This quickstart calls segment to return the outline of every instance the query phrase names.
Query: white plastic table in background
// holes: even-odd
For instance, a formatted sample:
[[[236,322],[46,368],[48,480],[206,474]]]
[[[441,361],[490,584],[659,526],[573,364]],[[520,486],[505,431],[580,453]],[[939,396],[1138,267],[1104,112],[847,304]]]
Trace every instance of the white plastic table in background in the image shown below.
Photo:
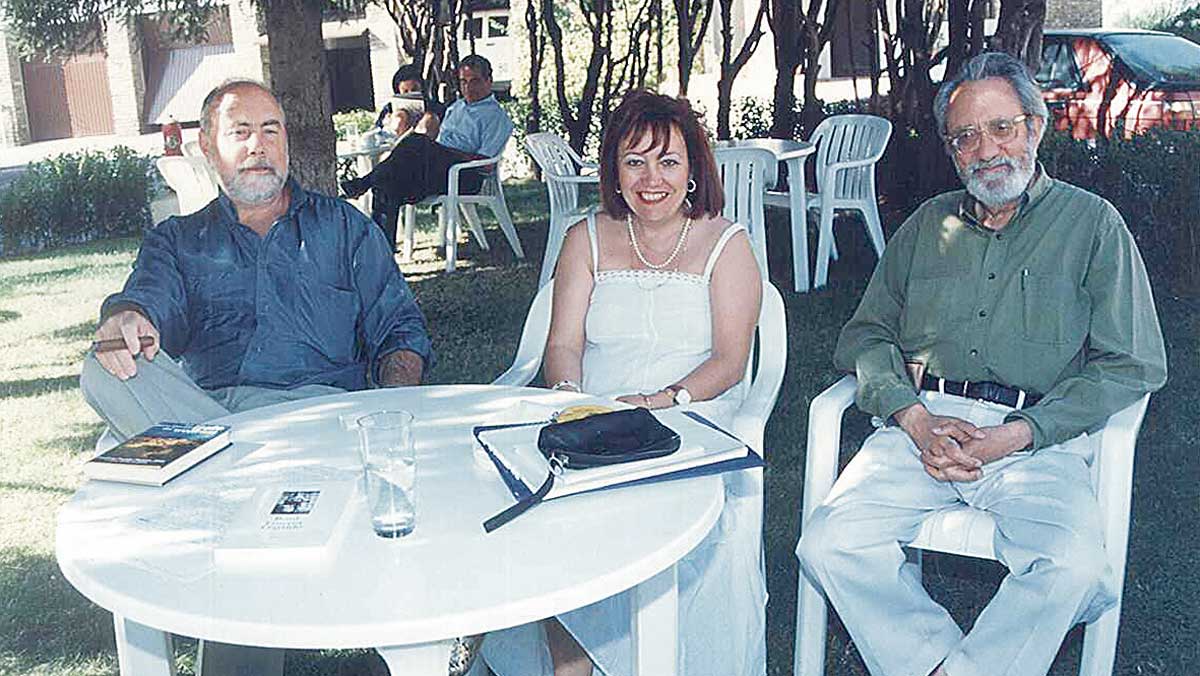
[[[338,141],[336,153],[338,160],[354,160],[356,175],[361,178],[370,173],[379,163],[384,155],[394,148],[395,143],[387,143],[366,147],[361,147],[350,141]],[[366,215],[370,218],[373,204],[373,190],[368,190],[360,196],[350,201],[354,204]]]
[[[784,194],[774,190],[775,186],[768,186],[764,203],[775,206],[788,206],[790,213],[791,234],[794,276],[794,287],[797,292],[809,291],[810,286],[808,264],[807,196],[805,183],[804,164],[807,157],[815,152],[816,146],[807,142],[788,139],[757,138],[728,140],[720,143],[732,147],[753,147],[765,149],[773,153],[778,161],[785,163],[787,170],[788,192]]]
[[[676,562],[695,547],[713,526],[724,503],[721,478],[713,476],[581,495],[543,504],[489,535],[480,523],[513,502],[487,458],[475,449],[470,427],[522,400],[556,406],[593,400],[582,395],[540,389],[469,385],[372,390],[294,402],[229,416],[221,421],[233,425],[233,445],[162,488],[87,482],[59,513],[55,555],[66,579],[91,601],[113,613],[122,676],[166,676],[174,673],[169,632],[220,642],[280,648],[376,648],[394,674],[445,676],[452,639],[529,622],[573,610],[634,586],[633,622],[639,674],[670,675],[676,670]],[[223,525],[200,520],[189,529],[151,529],[134,516],[191,504],[198,494],[217,499],[232,486],[262,485],[313,465],[358,476],[357,433],[345,422],[380,409],[407,409],[416,415],[418,522],[413,535],[395,541],[374,535],[360,490],[351,499],[342,534],[335,537],[328,557],[288,564],[216,561],[211,543]]]

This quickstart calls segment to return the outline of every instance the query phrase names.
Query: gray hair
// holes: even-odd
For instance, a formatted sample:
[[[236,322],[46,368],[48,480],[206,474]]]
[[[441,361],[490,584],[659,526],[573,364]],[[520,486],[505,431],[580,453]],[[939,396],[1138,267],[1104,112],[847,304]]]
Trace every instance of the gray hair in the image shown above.
[[[223,81],[207,94],[202,104],[199,124],[201,135],[209,136],[213,130],[215,109],[219,104],[225,95],[235,90],[248,87],[257,89],[272,97],[278,105],[278,100],[270,89],[260,81],[243,77],[235,77]],[[286,127],[286,114],[281,121]],[[282,113],[282,106],[279,107]]]
[[[1001,52],[984,52],[968,60],[954,77],[945,81],[941,86],[934,100],[933,110],[939,133],[944,136],[947,132],[947,112],[951,96],[963,83],[991,78],[1001,78],[1007,81],[1017,94],[1023,113],[1043,119],[1042,130],[1044,131],[1049,114],[1039,88],[1032,78],[1025,64],[1011,55]],[[1027,129],[1032,130],[1032,119],[1027,119]]]

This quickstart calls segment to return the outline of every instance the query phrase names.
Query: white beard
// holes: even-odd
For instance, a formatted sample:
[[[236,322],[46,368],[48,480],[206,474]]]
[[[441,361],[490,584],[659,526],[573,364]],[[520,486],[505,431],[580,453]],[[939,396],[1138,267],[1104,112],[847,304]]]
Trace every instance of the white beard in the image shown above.
[[[1014,202],[1023,194],[1033,177],[1036,170],[1035,156],[1036,144],[1031,141],[1027,142],[1024,155],[1018,158],[998,157],[988,161],[976,162],[962,168],[955,162],[956,169],[968,192],[987,208],[994,209]],[[1012,169],[1007,175],[996,179],[986,179],[976,175],[977,170],[1005,166]]]
[[[243,173],[239,169],[255,166],[268,166],[270,165],[249,165],[239,168],[230,178],[222,177],[222,182],[229,197],[235,201],[253,205],[265,204],[278,196],[286,182],[287,174],[286,170],[281,173],[274,165],[270,167],[273,173],[261,176]]]

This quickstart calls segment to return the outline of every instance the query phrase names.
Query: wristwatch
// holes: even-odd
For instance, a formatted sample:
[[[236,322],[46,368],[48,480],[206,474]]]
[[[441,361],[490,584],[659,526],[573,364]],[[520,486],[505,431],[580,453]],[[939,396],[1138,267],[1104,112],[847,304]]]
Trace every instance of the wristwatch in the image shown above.
[[[678,384],[669,386],[663,389],[668,393],[671,394],[675,405],[685,411],[692,402],[692,394],[683,386]]]

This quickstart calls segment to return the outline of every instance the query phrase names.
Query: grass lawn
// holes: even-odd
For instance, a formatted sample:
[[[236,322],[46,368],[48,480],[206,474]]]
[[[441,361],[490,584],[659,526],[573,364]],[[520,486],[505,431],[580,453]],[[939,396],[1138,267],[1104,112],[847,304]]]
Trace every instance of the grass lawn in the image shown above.
[[[53,554],[55,513],[81,482],[80,468],[102,426],[78,393],[77,375],[103,296],[120,288],[136,252],[136,240],[114,240],[0,262],[0,656],[0,674],[115,674],[117,670],[111,616],[76,593],[59,572]],[[1200,521],[1199,459],[1200,399],[1192,391],[1200,372],[1200,304],[1172,298],[1161,290],[1157,300],[1169,350],[1172,384],[1152,399],[1142,432],[1136,467],[1133,522],[1116,674],[1187,676],[1200,673],[1200,564],[1193,554]],[[838,231],[843,258],[832,266],[830,286],[815,294],[792,294],[787,246],[771,253],[771,275],[786,299],[790,339],[788,375],[766,433],[768,454],[766,542],[769,585],[769,673],[791,674],[796,564],[792,551],[797,537],[807,406],[812,397],[838,377],[829,361],[838,330],[855,306],[873,262],[855,222]],[[412,263],[402,266],[428,319],[439,361],[428,377],[430,383],[488,382],[507,366],[516,345],[527,304],[533,296],[545,235],[545,195],[539,183],[511,187],[508,198],[529,259],[516,261],[496,227],[488,230],[493,249],[483,252],[473,243],[460,248],[460,271],[446,275],[426,233]],[[966,628],[994,591],[1003,572],[998,564],[930,554],[926,559],[926,583]],[[366,651],[289,652],[286,673],[345,675],[377,671],[382,662]],[[828,674],[866,674],[856,652],[836,620],[830,634]],[[1078,628],[1067,640],[1051,674],[1076,674],[1081,639]],[[844,460],[867,432],[866,416],[853,412]],[[194,643],[177,641],[180,673],[194,672]],[[789,242],[783,223],[774,222],[768,237],[772,244]]]

